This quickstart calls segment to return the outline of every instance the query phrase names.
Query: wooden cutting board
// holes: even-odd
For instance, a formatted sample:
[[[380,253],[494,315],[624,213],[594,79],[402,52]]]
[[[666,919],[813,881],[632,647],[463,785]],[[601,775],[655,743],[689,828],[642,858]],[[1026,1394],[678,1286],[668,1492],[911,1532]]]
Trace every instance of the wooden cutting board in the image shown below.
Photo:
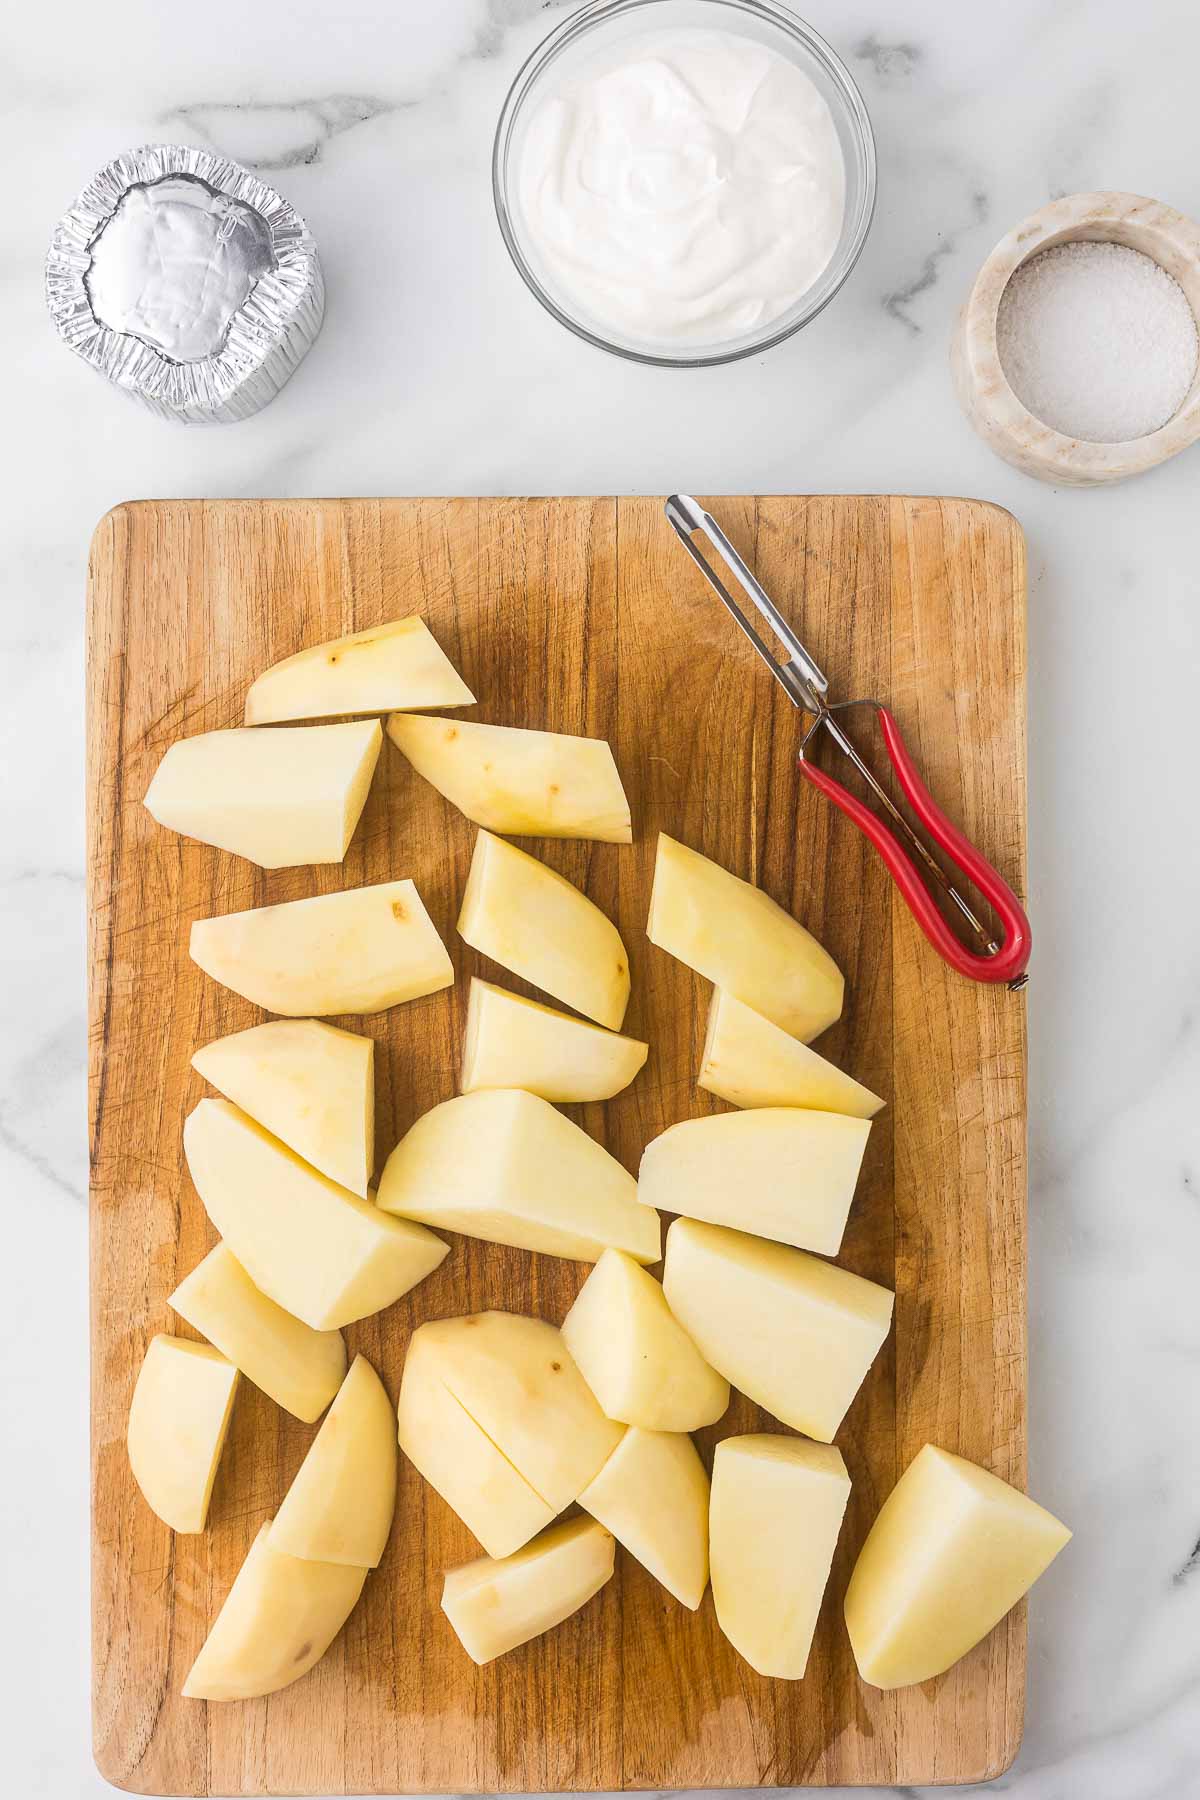
[[[1025,1473],[1025,1042],[1023,998],[951,977],[918,934],[871,851],[796,775],[797,717],[682,554],[655,498],[136,503],[116,508],[97,528],[90,562],[88,768],[90,932],[94,1720],[97,1763],[111,1783],[155,1794],[456,1792],[981,1781],[1007,1767],[1022,1732],[1026,1625],[1021,1607],[951,1673],[920,1688],[884,1695],[858,1681],[840,1613],[853,1559],[883,1497],[927,1439],[1023,1484]],[[842,1261],[897,1291],[896,1324],[838,1438],[855,1485],[808,1673],[802,1685],[759,1679],[720,1637],[710,1599],[692,1616],[623,1552],[612,1584],[565,1626],[482,1671],[465,1658],[438,1607],[442,1570],[478,1552],[464,1526],[408,1466],[389,1550],[341,1637],[312,1675],[268,1700],[211,1706],[180,1699],[179,1687],[258,1527],[278,1504],[314,1433],[243,1382],[206,1534],[176,1538],[149,1512],[131,1480],[123,1440],[132,1385],[151,1334],[183,1330],[166,1298],[214,1240],[181,1161],[181,1124],[205,1089],[188,1065],[195,1046],[263,1017],[189,962],[192,918],[393,877],[414,876],[461,976],[453,989],[353,1025],[378,1040],[380,1159],[421,1112],[454,1093],[470,972],[522,986],[463,946],[453,929],[475,830],[388,747],[345,867],[267,873],[157,828],[140,803],[159,757],[178,736],[241,723],[245,687],[263,667],[303,646],[410,612],[422,613],[479,698],[480,719],[609,737],[633,804],[634,846],[541,842],[531,846],[618,919],[635,977],[626,1030],[651,1041],[650,1063],[629,1092],[575,1115],[634,1172],[644,1143],[670,1123],[719,1108],[694,1085],[709,988],[643,936],[657,830],[663,828],[762,886],[820,936],[847,974],[847,1013],[819,1047],[890,1102],[873,1131]],[[1012,517],[978,501],[884,497],[737,497],[714,502],[717,515],[847,696],[875,695],[892,705],[937,798],[1021,892],[1025,875],[1024,542]],[[444,1266],[404,1301],[346,1333],[396,1393],[408,1333],[420,1320],[494,1306],[561,1319],[587,1271],[567,1262],[459,1239]],[[779,1426],[738,1397],[724,1421],[699,1439]]]

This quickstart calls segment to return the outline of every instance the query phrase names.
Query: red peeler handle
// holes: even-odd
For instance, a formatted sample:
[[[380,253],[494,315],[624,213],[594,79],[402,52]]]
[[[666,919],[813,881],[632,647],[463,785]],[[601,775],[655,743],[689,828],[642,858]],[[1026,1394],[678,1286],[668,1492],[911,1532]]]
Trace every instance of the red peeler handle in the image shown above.
[[[799,765],[803,776],[839,808],[875,846],[918,925],[946,963],[968,978],[990,983],[1013,982],[1025,972],[1031,952],[1031,930],[1027,916],[1008,884],[936,805],[913,762],[893,715],[881,705],[877,709],[887,752],[905,796],[931,838],[993,908],[1000,922],[1000,948],[994,955],[971,952],[952,931],[906,851],[885,822],[839,782],[802,756]]]

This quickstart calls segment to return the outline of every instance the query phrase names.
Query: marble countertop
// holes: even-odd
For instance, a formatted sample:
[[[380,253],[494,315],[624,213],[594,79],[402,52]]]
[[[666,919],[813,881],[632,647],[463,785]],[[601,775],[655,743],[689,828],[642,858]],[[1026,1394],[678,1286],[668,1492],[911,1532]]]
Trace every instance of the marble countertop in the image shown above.
[[[150,0],[66,1],[47,12],[24,7],[0,29],[0,136],[9,173],[0,297],[4,355],[3,654],[12,685],[0,725],[7,773],[0,848],[0,1165],[10,1246],[3,1308],[0,1687],[11,1792],[60,1799],[97,1791],[87,1720],[85,1037],[83,977],[82,630],[85,556],[92,525],[113,502],[136,496],[666,491],[926,491],[980,495],[1012,509],[1029,537],[1031,900],[1040,946],[1028,1002],[1031,1033],[1031,1487],[1078,1535],[1032,1597],[1028,1732],[1017,1767],[997,1785],[1024,1800],[1185,1800],[1200,1793],[1200,878],[1194,713],[1200,665],[1200,448],[1122,489],[1058,493],[996,462],[959,416],[946,367],[952,319],[984,254],[1012,223],[1053,195],[1105,185],[1147,193],[1200,216],[1194,74],[1200,18],[1190,0],[1017,0],[989,9],[955,0],[806,0],[803,10],[851,64],[875,121],[881,158],[880,210],[862,262],[838,301],[800,336],[758,360],[688,375],[621,364],[576,341],[539,310],[507,263],[492,216],[488,169],[492,124],[513,71],[559,11],[539,0],[211,0],[200,19]],[[266,173],[308,217],[322,248],[330,296],[322,340],[280,400],[252,422],[205,432],[161,425],[109,389],[54,341],[43,308],[40,269],[52,223],[91,173],[122,148],[156,138],[209,144]]]

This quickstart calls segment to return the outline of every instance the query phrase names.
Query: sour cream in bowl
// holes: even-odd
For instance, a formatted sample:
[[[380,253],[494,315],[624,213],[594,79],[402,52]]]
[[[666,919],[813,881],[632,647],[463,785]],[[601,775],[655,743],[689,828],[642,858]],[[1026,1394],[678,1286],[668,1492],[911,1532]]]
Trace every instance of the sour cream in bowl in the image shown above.
[[[553,32],[520,73],[500,119],[494,165],[498,217],[511,255],[531,290],[561,322],[600,347],[643,361],[693,367],[751,354],[795,331],[825,305],[849,272],[865,238],[874,199],[874,150],[865,110],[849,76],[821,40],[775,0],[595,0]]]

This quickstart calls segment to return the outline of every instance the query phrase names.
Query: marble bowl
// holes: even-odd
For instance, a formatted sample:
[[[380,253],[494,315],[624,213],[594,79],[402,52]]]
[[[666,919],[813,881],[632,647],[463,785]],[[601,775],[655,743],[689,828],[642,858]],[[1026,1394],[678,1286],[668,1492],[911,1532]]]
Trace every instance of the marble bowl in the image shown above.
[[[1179,409],[1163,427],[1137,439],[1121,442],[1094,442],[1068,437],[1040,421],[1019,400],[1005,377],[997,348],[997,319],[1001,296],[1014,271],[1041,251],[1066,242],[1084,240],[1114,242],[1149,255],[1179,283],[1196,317],[1200,321],[1200,225],[1154,199],[1120,192],[1093,192],[1064,197],[1031,214],[1002,239],[984,263],[959,317],[950,354],[956,396],[971,424],[995,453],[1026,473],[1053,484],[1084,487],[1112,483],[1143,472],[1180,452],[1200,437],[1200,367]]]

